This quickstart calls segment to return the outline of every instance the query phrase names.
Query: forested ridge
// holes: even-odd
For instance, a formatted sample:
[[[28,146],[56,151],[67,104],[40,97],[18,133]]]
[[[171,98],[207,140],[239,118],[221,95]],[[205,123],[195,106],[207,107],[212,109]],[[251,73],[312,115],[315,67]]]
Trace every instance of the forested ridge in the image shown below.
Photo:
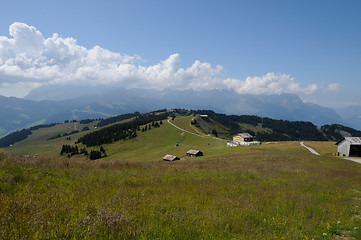
[[[136,118],[130,121],[113,125],[106,127],[94,132],[87,134],[82,137],[78,139],[77,143],[81,143],[86,145],[87,147],[94,146],[99,146],[103,144],[108,144],[116,141],[130,139],[137,137],[137,131],[141,131],[140,127],[151,123],[153,124],[146,127],[145,129],[151,129],[151,126],[153,125],[153,127],[160,126],[160,124],[154,122],[160,121],[166,119],[169,115],[168,111],[164,113],[157,114],[153,113],[147,114],[137,116]]]
[[[23,129],[12,133],[0,139],[0,147],[7,147],[14,144],[14,143],[19,142],[25,139],[31,134],[32,134],[32,131],[37,130],[41,128],[46,128],[51,127],[56,125],[58,123],[53,123],[49,124],[44,124],[31,127],[27,129]]]
[[[257,141],[297,141],[301,140],[318,141],[337,141],[346,135],[357,136],[361,136],[361,132],[352,128],[336,124],[325,125],[321,127],[318,127],[311,122],[297,121],[277,120],[265,117],[261,117],[250,115],[229,115],[216,113],[210,110],[199,110],[195,111],[192,111],[192,114],[199,115],[209,115],[207,116],[229,129],[229,134],[235,134],[241,132],[247,132],[253,135]],[[248,124],[254,126],[259,126],[260,130],[256,132],[241,126],[241,124]],[[270,130],[268,132],[264,129]]]

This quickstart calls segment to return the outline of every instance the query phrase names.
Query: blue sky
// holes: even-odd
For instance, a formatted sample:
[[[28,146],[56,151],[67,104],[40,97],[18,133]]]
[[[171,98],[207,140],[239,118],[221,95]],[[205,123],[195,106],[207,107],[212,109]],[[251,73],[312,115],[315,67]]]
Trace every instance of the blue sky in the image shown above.
[[[361,89],[361,1],[295,1],[291,0],[259,1],[52,1],[6,1],[1,2],[0,19],[0,35],[3,39],[0,45],[0,94],[5,95],[23,96],[33,88],[46,84],[63,84],[74,81],[84,85],[86,76],[92,78],[91,84],[111,84],[129,87],[140,87],[163,86],[177,88],[191,88],[205,90],[216,88],[230,88],[240,93],[267,94],[286,92],[298,94],[302,99],[327,106],[340,105],[361,105],[359,93]],[[86,72],[81,66],[61,70],[68,73],[69,79],[59,73],[55,73],[54,66],[49,70],[49,62],[63,66],[67,53],[60,57],[49,60],[55,53],[48,50],[46,54],[27,55],[26,61],[13,60],[25,55],[20,52],[32,48],[25,33],[17,37],[23,37],[25,50],[18,49],[18,45],[14,46],[14,55],[5,54],[5,49],[14,37],[8,32],[11,25],[14,32],[30,32],[25,29],[33,27],[41,34],[44,40],[52,38],[54,33],[58,34],[57,38],[76,40],[76,46],[83,46],[87,51],[97,46],[101,47],[91,57],[99,58],[99,62],[105,62],[109,65],[97,68],[99,72]],[[46,69],[39,70],[39,65],[34,68],[24,68],[31,58],[32,64],[37,64],[43,57],[48,60],[40,65],[48,64]],[[104,57],[105,52],[120,54],[116,56]],[[77,53],[81,56],[88,53],[80,49]],[[98,73],[110,80],[99,79]],[[116,77],[110,72],[119,72]],[[112,63],[116,64],[118,68],[112,68]],[[26,25],[12,25],[19,22]],[[53,42],[60,44],[54,37]],[[14,63],[18,68],[14,71]],[[147,79],[146,83],[139,79]],[[94,69],[93,65],[86,65]],[[85,74],[79,77],[80,72]]]

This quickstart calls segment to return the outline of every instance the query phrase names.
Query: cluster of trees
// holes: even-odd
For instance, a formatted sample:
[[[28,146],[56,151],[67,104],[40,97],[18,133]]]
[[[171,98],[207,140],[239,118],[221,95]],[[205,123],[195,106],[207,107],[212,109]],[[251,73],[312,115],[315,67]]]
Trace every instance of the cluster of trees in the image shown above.
[[[62,155],[67,154],[68,158],[72,157],[71,156],[84,154],[84,156],[88,156],[89,155],[89,159],[92,160],[93,160],[108,156],[106,154],[106,152],[104,148],[101,145],[100,150],[92,150],[91,149],[90,154],[88,152],[85,147],[80,149],[80,151],[77,145],[73,146],[69,145],[63,145],[60,154]]]
[[[67,156],[71,156],[79,154],[79,151],[78,146],[63,145],[60,153],[61,155],[66,154],[70,154]]]
[[[64,123],[71,123],[69,122],[73,123],[77,122],[77,120],[65,120]]]
[[[156,128],[161,126],[163,124],[162,120],[160,121],[158,122],[160,123],[152,121],[152,123],[147,125],[144,125],[146,126],[142,128],[142,132],[144,132],[148,130],[151,130],[152,127]],[[137,128],[138,132],[140,130],[138,126],[138,130]]]
[[[31,131],[36,130],[37,130],[41,128],[48,128],[56,125],[59,123],[49,123],[51,124],[47,124],[37,125],[29,128],[29,130],[33,130]]]
[[[89,159],[92,160],[100,159],[100,158],[108,156],[106,155],[106,151],[105,150],[101,145],[100,150],[93,150],[90,152]]]
[[[88,124],[95,121],[99,121],[103,119],[83,119],[82,121],[81,119],[79,123],[82,124]]]
[[[352,135],[353,136],[361,136],[361,131],[356,130],[352,128],[346,127],[342,125],[338,124],[333,124],[331,125],[325,125],[321,127],[321,130],[329,140],[337,141],[341,139],[343,137],[341,133],[346,132]]]
[[[90,128],[86,126],[82,128],[82,131],[86,131],[90,130]]]
[[[138,116],[131,121],[126,122],[113,125],[99,130],[92,133],[89,133],[78,139],[76,143],[80,143],[84,144],[88,147],[93,146],[99,146],[104,144],[108,144],[116,141],[123,140],[131,139],[137,137],[137,131],[140,131],[140,126],[147,125],[147,131],[153,126],[149,123],[152,123],[154,127],[162,125],[157,122],[163,120],[168,117],[168,113],[157,113],[159,114],[152,113],[147,114],[143,114]]]
[[[101,120],[97,125],[97,127],[101,127],[117,122],[128,119],[135,117],[137,117],[141,115],[139,112],[135,112],[133,113],[129,113],[116,116]]]
[[[218,133],[215,128],[214,130],[213,128],[212,132],[212,136],[213,135],[216,137],[218,137]]]
[[[78,130],[74,130],[74,131],[67,133],[62,134],[64,135],[59,134],[55,136],[51,137],[47,139],[48,141],[51,140],[66,136],[67,136],[80,132]],[[69,139],[70,141],[70,138]]]

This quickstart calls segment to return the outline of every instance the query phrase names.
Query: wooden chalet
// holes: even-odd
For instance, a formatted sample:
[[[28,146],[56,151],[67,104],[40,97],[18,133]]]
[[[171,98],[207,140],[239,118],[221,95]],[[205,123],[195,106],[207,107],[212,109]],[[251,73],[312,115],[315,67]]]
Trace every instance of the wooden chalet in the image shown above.
[[[168,154],[163,157],[163,161],[173,161],[180,160],[180,158],[179,157],[172,155]]]
[[[233,137],[233,141],[242,142],[252,142],[254,140],[252,135],[248,133],[239,133]]]
[[[203,156],[203,152],[200,152],[202,151],[190,149],[187,153],[187,157],[194,157]]]

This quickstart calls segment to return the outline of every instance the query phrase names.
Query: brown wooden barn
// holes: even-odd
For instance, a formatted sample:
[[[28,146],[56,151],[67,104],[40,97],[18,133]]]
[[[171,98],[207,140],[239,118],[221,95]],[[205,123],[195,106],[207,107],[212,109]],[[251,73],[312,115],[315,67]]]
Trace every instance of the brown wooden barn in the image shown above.
[[[179,157],[172,155],[168,154],[163,157],[163,161],[173,161],[180,160],[180,158]]]
[[[200,152],[202,151],[190,149],[187,153],[187,157],[194,157],[203,156],[203,152]]]

